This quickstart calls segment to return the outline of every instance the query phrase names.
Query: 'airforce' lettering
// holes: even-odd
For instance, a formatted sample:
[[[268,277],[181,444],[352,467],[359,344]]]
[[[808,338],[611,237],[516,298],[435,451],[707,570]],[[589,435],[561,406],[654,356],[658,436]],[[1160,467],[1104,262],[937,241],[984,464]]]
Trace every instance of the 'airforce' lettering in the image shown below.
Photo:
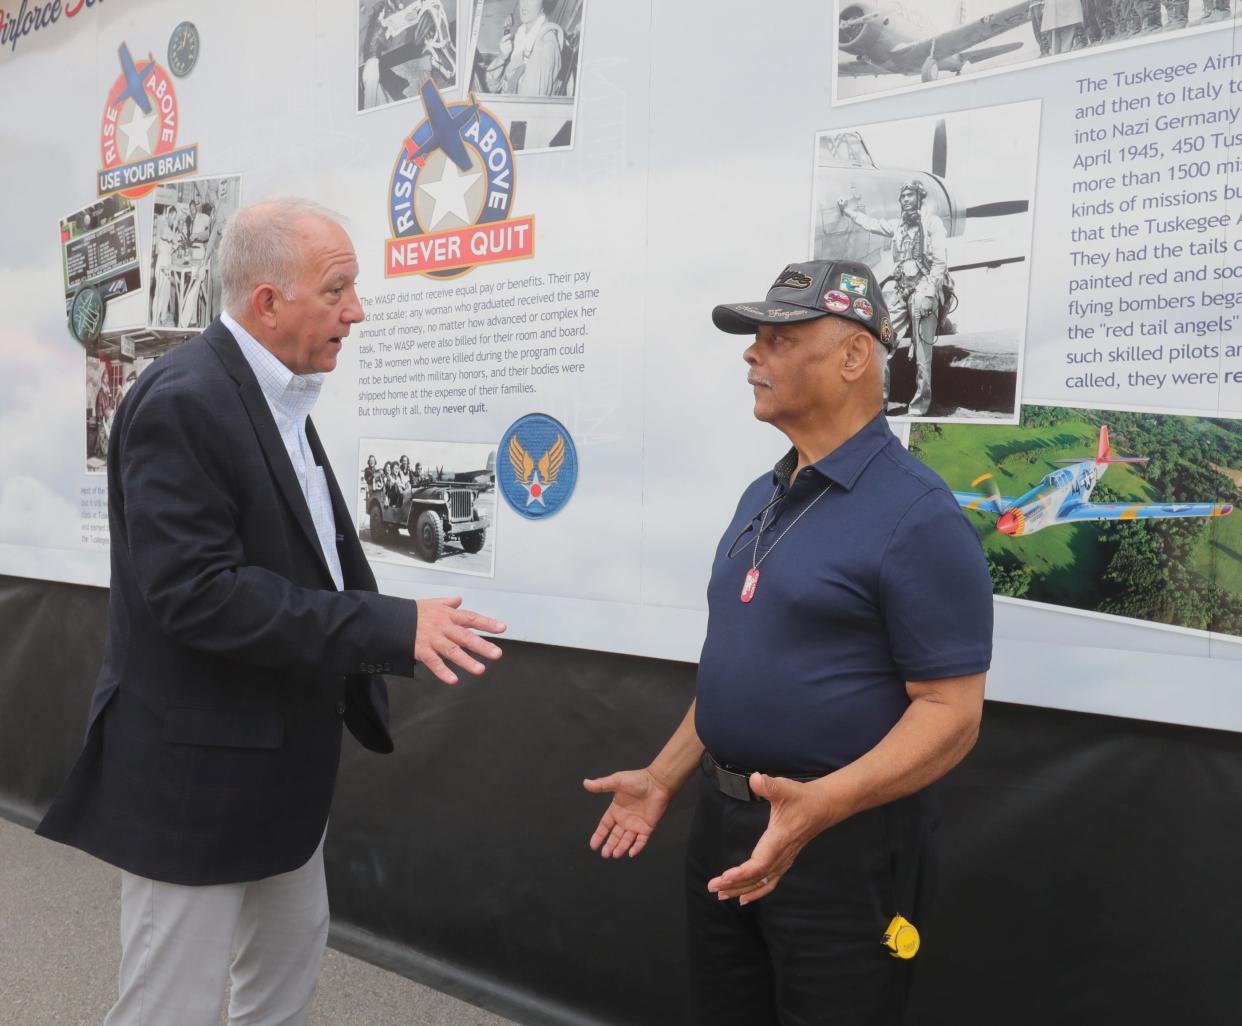
[[[45,3],[36,2],[31,4],[30,0],[22,0],[20,7],[15,15],[0,8],[0,46],[8,46],[11,52],[15,52],[18,43],[21,38],[34,32],[48,28],[57,23],[62,17],[73,18],[85,8],[93,7],[104,0],[69,0],[62,4],[62,0],[51,0]]]

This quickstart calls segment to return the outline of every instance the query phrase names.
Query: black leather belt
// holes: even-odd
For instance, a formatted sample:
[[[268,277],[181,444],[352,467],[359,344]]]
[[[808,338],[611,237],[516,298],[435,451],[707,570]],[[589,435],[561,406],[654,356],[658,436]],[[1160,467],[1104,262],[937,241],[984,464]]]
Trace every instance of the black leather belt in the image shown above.
[[[724,766],[717,762],[709,752],[704,751],[700,763],[703,773],[714,782],[719,791],[727,796],[740,801],[760,801],[764,800],[753,793],[749,785],[749,777],[753,771],[741,771]],[[781,773],[768,775],[779,776],[801,782],[808,782],[820,779],[824,774],[801,775]]]

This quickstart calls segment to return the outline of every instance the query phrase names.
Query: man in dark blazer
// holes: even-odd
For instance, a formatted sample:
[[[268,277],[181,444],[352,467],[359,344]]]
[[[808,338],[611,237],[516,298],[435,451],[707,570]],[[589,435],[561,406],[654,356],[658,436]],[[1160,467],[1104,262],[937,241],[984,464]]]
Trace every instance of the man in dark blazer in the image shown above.
[[[478,675],[501,651],[472,629],[503,632],[504,624],[459,608],[460,600],[411,601],[379,594],[309,411],[352,325],[364,317],[355,289],[358,267],[353,245],[334,215],[305,200],[275,200],[239,211],[220,242],[226,312],[201,335],[162,357],[133,386],[117,412],[108,453],[111,572],[108,643],[91,704],[86,747],[38,830],[42,835],[80,848],[123,869],[121,991],[106,1026],[216,1026],[231,976],[230,1024],[296,1025],[306,1022],[328,926],[322,843],[337,770],[343,723],[369,750],[391,752],[385,674],[410,675],[420,661],[447,684],[457,681],[446,660]]]

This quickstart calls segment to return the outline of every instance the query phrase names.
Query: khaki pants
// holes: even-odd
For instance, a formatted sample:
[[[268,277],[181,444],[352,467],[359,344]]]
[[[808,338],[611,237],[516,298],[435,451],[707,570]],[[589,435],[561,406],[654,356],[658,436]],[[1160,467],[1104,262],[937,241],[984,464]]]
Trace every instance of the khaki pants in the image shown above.
[[[892,322],[895,342],[894,351],[885,365],[884,392],[887,402],[890,378],[889,361],[906,357],[899,348],[907,326],[911,326],[911,345],[916,364],[916,389],[908,409],[908,414],[922,416],[928,412],[932,401],[932,362],[940,311],[940,299],[936,288],[924,277],[905,298],[892,282],[885,286],[884,294]]]
[[[329,920],[322,841],[308,863],[293,871],[253,882],[196,887],[167,884],[123,872],[121,922],[122,954],[118,1000],[106,1017],[104,1026],[217,1026],[223,1006],[226,980],[231,980],[228,1026],[303,1026],[308,1017],[327,936]]]

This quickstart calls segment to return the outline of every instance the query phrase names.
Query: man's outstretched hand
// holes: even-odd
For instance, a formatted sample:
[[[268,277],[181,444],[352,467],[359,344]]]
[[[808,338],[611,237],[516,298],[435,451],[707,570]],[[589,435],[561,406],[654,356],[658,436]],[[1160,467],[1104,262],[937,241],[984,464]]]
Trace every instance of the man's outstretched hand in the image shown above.
[[[708,883],[708,889],[722,899],[739,898],[742,905],[764,898],[774,890],[808,841],[843,817],[842,813],[827,804],[821,791],[809,783],[755,773],[748,780],[753,794],[770,802],[769,824],[747,861],[726,871]]]
[[[589,842],[591,850],[600,850],[603,857],[618,858],[627,854],[632,857],[641,852],[671,801],[672,792],[657,781],[648,769],[617,772],[602,778],[583,780],[584,788],[593,793],[612,793],[613,797]]]
[[[476,633],[477,630],[499,635],[506,630],[506,624],[478,613],[460,608],[463,599],[455,598],[417,600],[417,626],[413,653],[416,661],[422,663],[443,683],[451,685],[458,683],[458,677],[449,666],[450,662],[472,674],[481,675],[486,666],[473,656],[472,652],[483,658],[497,660],[502,654],[500,647]]]

